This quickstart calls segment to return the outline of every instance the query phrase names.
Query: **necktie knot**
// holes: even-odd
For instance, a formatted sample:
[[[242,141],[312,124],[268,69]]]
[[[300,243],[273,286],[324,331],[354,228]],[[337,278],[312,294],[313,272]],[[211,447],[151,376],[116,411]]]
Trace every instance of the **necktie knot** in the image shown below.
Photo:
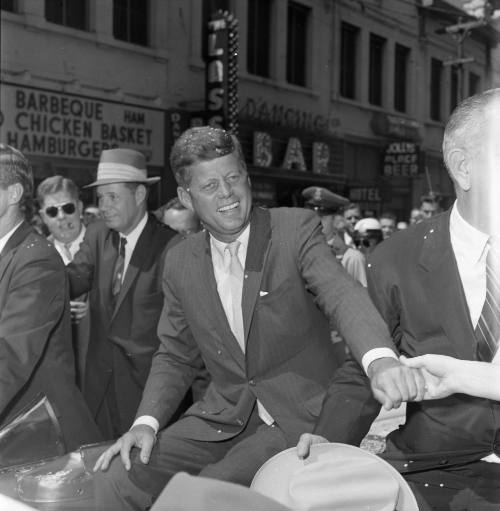
[[[239,261],[238,256],[238,252],[241,242],[239,241],[235,241],[230,243],[225,246],[224,253],[225,257],[224,258],[224,267],[226,272],[231,272],[231,267],[235,268],[234,265],[242,267]]]

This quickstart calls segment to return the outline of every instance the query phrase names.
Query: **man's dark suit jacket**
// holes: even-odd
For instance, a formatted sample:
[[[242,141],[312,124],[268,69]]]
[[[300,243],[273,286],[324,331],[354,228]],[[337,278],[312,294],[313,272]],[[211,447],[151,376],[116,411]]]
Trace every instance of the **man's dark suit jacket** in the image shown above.
[[[53,246],[24,221],[9,239],[1,254],[0,263],[0,425],[5,424],[40,393],[45,394],[51,403],[61,425],[67,450],[72,450],[83,444],[101,440],[100,435],[82,396],[76,386],[74,359],[72,349],[68,284],[62,260]]]
[[[345,338],[359,361],[368,349],[384,346],[393,347],[387,328],[371,303],[365,289],[351,278],[333,256],[322,234],[319,220],[313,212],[298,208],[254,209],[252,213],[243,287],[242,305],[246,350],[244,355],[230,328],[217,289],[212,260],[208,233],[202,232],[192,236],[167,252],[163,284],[165,302],[158,328],[161,344],[156,354],[137,415],[151,415],[165,426],[203,361],[212,379],[203,399],[193,405],[182,420],[185,437],[208,441],[218,441],[233,437],[242,431],[258,398],[293,445],[301,433],[311,430],[317,418],[328,383],[337,366],[330,337],[329,318]]]
[[[450,239],[449,225],[450,211],[394,235],[376,248],[369,261],[368,285],[371,298],[387,322],[399,351],[409,357],[432,353],[446,355],[467,360],[476,360],[476,340]],[[493,451],[500,455],[500,404],[494,401],[456,394],[444,399],[407,404],[407,423],[389,435],[387,458],[404,460],[408,453],[414,464],[397,466],[403,473],[430,467],[446,468],[448,464],[471,460],[478,460]],[[338,398],[339,389],[357,383],[359,394],[364,377],[352,367],[350,373],[340,370],[338,380],[342,385],[330,393],[321,422],[316,431],[335,442],[337,435],[335,421],[341,407],[346,414],[356,410],[372,408],[372,420],[380,408],[372,400],[368,382],[364,380],[364,394],[354,406],[347,409]]]
[[[163,304],[161,284],[165,249],[175,232],[149,215],[146,226],[140,236],[125,274],[123,284],[114,307],[111,292],[113,271],[118,252],[119,234],[105,226],[104,222],[95,222],[89,225],[83,242],[73,261],[66,267],[69,275],[71,297],[89,292],[91,331],[86,364],[85,397],[93,414],[97,414],[111,383],[116,392],[119,417],[114,417],[123,433],[131,427],[149,371],[152,357],[158,346],[157,324]],[[99,424],[104,434],[111,438],[112,424]]]

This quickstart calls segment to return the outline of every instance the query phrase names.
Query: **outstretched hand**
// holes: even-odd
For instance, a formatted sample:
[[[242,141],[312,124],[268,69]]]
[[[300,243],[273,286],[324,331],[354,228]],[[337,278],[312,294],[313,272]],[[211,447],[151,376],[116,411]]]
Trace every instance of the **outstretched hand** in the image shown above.
[[[137,425],[132,428],[120,438],[99,457],[93,469],[94,473],[100,470],[105,471],[109,466],[113,458],[119,453],[124,466],[127,471],[131,469],[130,454],[133,447],[140,448],[140,461],[146,465],[149,461],[152,449],[156,440],[156,436],[154,431],[150,426],[144,425]]]
[[[432,354],[425,355],[412,358],[400,357],[400,361],[406,366],[412,368],[416,368],[420,370],[425,382],[425,388],[424,399],[439,399],[447,397],[457,391],[457,386],[454,380],[459,372],[457,369],[458,360],[448,356]]]
[[[374,360],[368,367],[368,376],[370,380],[372,391],[375,397],[383,406],[387,410],[394,408],[398,408],[403,402],[414,401],[420,401],[424,399],[425,391],[425,380],[419,369],[405,366],[395,358],[386,357]]]

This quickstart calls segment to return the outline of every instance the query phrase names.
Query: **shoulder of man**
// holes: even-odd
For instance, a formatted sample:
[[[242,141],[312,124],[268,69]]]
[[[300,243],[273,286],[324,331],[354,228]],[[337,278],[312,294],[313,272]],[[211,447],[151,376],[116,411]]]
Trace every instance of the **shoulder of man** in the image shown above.
[[[34,231],[29,233],[19,245],[15,256],[21,261],[26,261],[26,262],[35,260],[41,263],[43,262],[44,266],[49,266],[56,270],[64,271],[64,264],[53,244],[45,237]]]

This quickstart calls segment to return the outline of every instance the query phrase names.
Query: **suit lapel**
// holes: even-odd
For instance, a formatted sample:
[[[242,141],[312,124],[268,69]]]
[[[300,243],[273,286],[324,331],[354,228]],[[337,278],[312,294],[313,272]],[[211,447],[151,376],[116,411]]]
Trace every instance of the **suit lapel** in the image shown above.
[[[0,261],[0,281],[12,258],[15,254],[18,246],[22,243],[29,234],[33,232],[33,229],[30,225],[23,221],[8,240],[2,251]]]
[[[270,212],[267,210],[259,208],[254,208],[252,215],[250,226],[250,233],[246,258],[245,271],[242,300],[242,308],[245,337],[245,342],[247,342],[250,327],[256,302],[259,295],[263,273],[264,263],[267,257],[271,243],[271,235]]]
[[[449,221],[450,213],[437,217],[435,221],[431,223],[424,237],[424,245],[418,262],[427,272],[427,285],[434,310],[440,310],[441,324],[446,334],[447,338],[452,339],[459,355],[469,358],[473,358],[474,348],[474,330],[470,318],[470,314],[451,243],[450,236]]]
[[[210,318],[212,329],[216,331],[219,337],[224,343],[224,347],[232,356],[240,368],[244,371],[245,365],[245,357],[238,343],[231,330],[219,295],[215,278],[211,254],[209,233],[204,236],[197,237],[193,252],[195,265],[193,269],[194,281],[197,285],[201,285],[200,293],[196,295],[200,300],[199,307],[207,309],[206,317]]]
[[[129,291],[131,286],[136,279],[139,272],[145,262],[149,260],[149,257],[152,252],[151,247],[154,240],[154,228],[153,219],[148,215],[148,220],[139,238],[135,247],[124,277],[122,285],[116,301],[116,302],[111,320],[113,320],[121,304]],[[116,244],[116,258],[118,254],[118,241]],[[114,262],[111,271],[113,273],[114,266]]]

